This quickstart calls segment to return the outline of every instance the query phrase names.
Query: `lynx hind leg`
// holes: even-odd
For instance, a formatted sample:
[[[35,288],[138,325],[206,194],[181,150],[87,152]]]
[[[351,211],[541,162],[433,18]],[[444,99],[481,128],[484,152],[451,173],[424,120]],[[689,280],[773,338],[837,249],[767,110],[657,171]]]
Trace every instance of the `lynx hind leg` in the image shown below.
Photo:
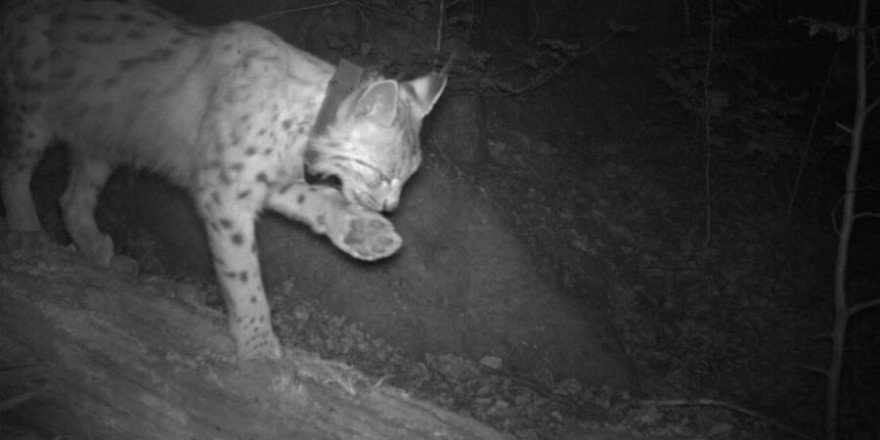
[[[401,247],[402,239],[395,231],[392,223],[380,214],[347,201],[339,191],[333,188],[314,187],[306,184],[296,184],[279,189],[270,195],[268,202],[270,208],[289,217],[305,222],[317,233],[326,235],[339,249],[358,259],[370,261],[387,257],[395,253]]]
[[[215,268],[227,308],[230,331],[236,343],[238,358],[244,360],[261,358],[276,359],[281,357],[281,347],[271,325],[270,310],[262,283],[255,239],[254,224],[256,214],[251,207],[241,205],[235,197],[223,197],[219,190],[197,193],[196,199],[207,227],[208,237],[214,260]]]
[[[27,118],[6,113],[2,115],[0,130],[0,167],[0,189],[9,231],[6,241],[7,246],[10,250],[31,253],[39,252],[47,241],[39,220],[30,186],[32,174],[39,162],[45,149],[53,140],[52,134],[33,123]]]

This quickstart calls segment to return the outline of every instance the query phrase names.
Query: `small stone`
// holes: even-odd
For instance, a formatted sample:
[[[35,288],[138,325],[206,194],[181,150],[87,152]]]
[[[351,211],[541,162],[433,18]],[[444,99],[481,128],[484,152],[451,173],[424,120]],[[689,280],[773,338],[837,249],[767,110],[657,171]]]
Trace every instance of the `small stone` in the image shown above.
[[[488,368],[495,370],[500,370],[503,365],[503,361],[501,358],[494,356],[485,356],[480,359],[480,364]]]

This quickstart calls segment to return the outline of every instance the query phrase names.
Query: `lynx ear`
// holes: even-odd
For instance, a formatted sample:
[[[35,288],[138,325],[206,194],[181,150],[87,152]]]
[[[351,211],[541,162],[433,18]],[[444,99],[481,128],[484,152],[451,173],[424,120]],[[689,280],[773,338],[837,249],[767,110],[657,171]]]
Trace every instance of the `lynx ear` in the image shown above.
[[[371,119],[380,124],[387,126],[392,124],[396,115],[399,89],[396,81],[390,80],[382,80],[369,85],[360,97],[354,107],[353,117],[358,118],[365,117]]]
[[[447,75],[440,73],[432,73],[422,77],[412,80],[407,83],[412,90],[413,100],[412,104],[414,116],[419,119],[428,114],[436,103],[446,86],[447,82]]]

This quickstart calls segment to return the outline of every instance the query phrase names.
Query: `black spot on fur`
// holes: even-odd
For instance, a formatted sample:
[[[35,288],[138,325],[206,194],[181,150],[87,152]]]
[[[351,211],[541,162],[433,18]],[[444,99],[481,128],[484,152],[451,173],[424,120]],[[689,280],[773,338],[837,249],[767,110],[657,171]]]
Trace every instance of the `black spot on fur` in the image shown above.
[[[292,121],[290,119],[286,119],[282,122],[282,126],[285,130],[289,130],[292,125]]]
[[[252,304],[256,304],[258,301],[256,296],[254,295],[255,296],[251,296],[250,301]]]
[[[249,276],[247,271],[241,271],[239,275],[239,280],[242,282],[248,282]]]
[[[237,196],[238,199],[244,199],[248,197],[251,193],[251,191],[249,190],[244,190],[240,192],[239,192]]]
[[[245,149],[245,155],[248,156],[253,156],[257,151],[257,147],[253,146],[250,146]]]
[[[288,183],[281,187],[278,191],[278,193],[282,195],[288,191],[290,190],[290,188],[295,184],[291,183]]]
[[[240,246],[244,243],[244,239],[243,235],[239,232],[236,233],[232,234],[231,239],[231,240],[235,245]]]
[[[230,220],[225,218],[221,218],[219,221],[220,226],[221,226],[225,229],[229,229],[233,227],[233,222]]]
[[[268,176],[267,176],[265,172],[259,172],[256,176],[256,180],[261,183],[268,184],[269,182]]]
[[[303,204],[305,200],[305,196],[304,194],[300,194],[297,198],[297,203],[301,205],[302,204]]]

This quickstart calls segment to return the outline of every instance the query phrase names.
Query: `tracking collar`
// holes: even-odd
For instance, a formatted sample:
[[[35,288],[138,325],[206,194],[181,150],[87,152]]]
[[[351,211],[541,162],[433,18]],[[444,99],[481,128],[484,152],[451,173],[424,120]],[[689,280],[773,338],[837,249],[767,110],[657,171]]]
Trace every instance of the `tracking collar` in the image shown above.
[[[326,94],[312,131],[313,134],[318,134],[323,132],[334,120],[340,105],[349,95],[369,77],[375,74],[374,69],[367,69],[356,64],[346,59],[342,58],[339,62],[335,72],[328,85]]]

